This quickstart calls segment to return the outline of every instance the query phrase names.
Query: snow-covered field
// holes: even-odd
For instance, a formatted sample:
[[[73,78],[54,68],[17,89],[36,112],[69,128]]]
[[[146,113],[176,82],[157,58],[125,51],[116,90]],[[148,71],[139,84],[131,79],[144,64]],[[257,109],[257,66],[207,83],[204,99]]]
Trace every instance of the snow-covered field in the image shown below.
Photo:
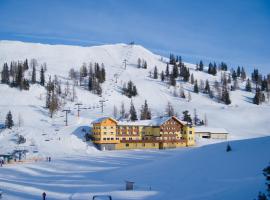
[[[254,94],[244,91],[245,82],[239,84],[241,89],[230,93],[232,104],[228,106],[214,101],[204,94],[194,94],[190,83],[182,83],[186,93],[191,90],[192,100],[190,101],[173,96],[173,89],[168,87],[165,83],[149,78],[149,73],[156,66],[160,72],[165,69],[166,63],[162,61],[166,59],[152,53],[141,46],[121,44],[87,47],[35,44],[10,41],[0,41],[0,67],[5,62],[36,58],[39,64],[46,62],[48,70],[45,76],[56,75],[63,80],[67,80],[69,68],[79,69],[83,63],[95,62],[104,63],[106,70],[106,82],[102,85],[103,91],[102,98],[76,86],[77,102],[68,102],[65,108],[70,108],[71,112],[68,116],[69,125],[65,126],[65,113],[60,111],[51,119],[45,106],[45,89],[37,84],[31,86],[29,91],[23,91],[0,84],[0,124],[4,123],[7,112],[11,110],[16,125],[14,129],[0,132],[0,153],[7,153],[17,148],[29,150],[31,156],[44,157],[53,156],[53,163],[41,162],[28,164],[12,165],[0,169],[0,190],[4,190],[4,199],[37,199],[43,191],[47,192],[50,199],[88,199],[95,193],[110,193],[117,199],[180,199],[253,199],[259,190],[264,188],[261,170],[269,161],[269,137],[233,142],[233,152],[225,153],[225,143],[203,146],[218,141],[197,141],[199,148],[170,150],[166,151],[138,151],[100,152],[89,142],[84,142],[84,135],[89,129],[91,121],[102,115],[99,100],[105,99],[104,115],[112,115],[114,105],[120,108],[121,101],[125,103],[126,110],[129,111],[130,99],[120,93],[120,89],[124,82],[132,80],[137,87],[139,95],[133,98],[138,114],[141,106],[146,98],[153,115],[163,114],[168,101],[172,103],[175,109],[180,116],[184,110],[189,110],[191,114],[195,108],[201,120],[207,114],[209,127],[226,128],[229,132],[229,140],[239,140],[266,136],[270,136],[270,125],[269,121],[270,103],[265,103],[259,106],[249,103]],[[220,80],[220,75],[213,76],[203,72],[196,71],[193,64],[186,63],[196,79],[209,80],[211,85],[216,80]],[[137,191],[132,192],[123,192],[124,180],[136,180]],[[138,69],[136,66],[138,57],[148,62],[148,69]],[[16,144],[17,133],[23,135],[26,139],[26,143],[21,145]],[[75,103],[82,103],[81,115],[78,119]],[[22,120],[21,127],[17,127],[19,115]],[[123,59],[127,59],[127,70],[124,69]],[[115,75],[119,77],[116,84]]]
[[[0,169],[0,184],[3,194],[5,200],[35,200],[41,198],[41,194],[46,191],[48,199],[55,200],[65,199],[80,200],[91,199],[93,195],[102,194],[111,195],[114,200],[127,199],[147,199],[160,200],[165,199],[172,200],[176,199],[191,200],[203,199],[212,200],[218,199],[222,200],[233,199],[254,199],[257,195],[259,191],[264,191],[265,187],[262,169],[268,164],[269,156],[270,137],[245,140],[231,142],[232,152],[225,152],[227,143],[214,144],[196,148],[189,148],[161,151],[141,151],[137,150],[131,151],[93,152],[86,156],[75,156],[54,159],[50,162],[41,162],[19,165],[11,165]],[[125,191],[125,180],[135,181],[135,191]]]

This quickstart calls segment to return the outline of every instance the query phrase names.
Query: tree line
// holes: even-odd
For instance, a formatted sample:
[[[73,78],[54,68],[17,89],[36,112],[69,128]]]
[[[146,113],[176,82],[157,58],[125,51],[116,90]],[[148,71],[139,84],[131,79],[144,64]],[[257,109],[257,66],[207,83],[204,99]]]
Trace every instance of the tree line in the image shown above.
[[[2,68],[1,75],[1,83],[9,85],[11,87],[19,88],[21,90],[29,90],[30,86],[30,83],[35,84],[35,83],[39,83],[40,85],[44,86],[45,82],[45,71],[47,70],[47,66],[45,62],[39,66],[38,65],[38,63],[36,59],[32,59],[30,60],[30,64],[28,63],[28,59],[27,59],[23,61],[12,61],[9,66],[8,63],[4,63]],[[40,68],[40,77],[38,82],[36,76],[37,67],[41,67]]]

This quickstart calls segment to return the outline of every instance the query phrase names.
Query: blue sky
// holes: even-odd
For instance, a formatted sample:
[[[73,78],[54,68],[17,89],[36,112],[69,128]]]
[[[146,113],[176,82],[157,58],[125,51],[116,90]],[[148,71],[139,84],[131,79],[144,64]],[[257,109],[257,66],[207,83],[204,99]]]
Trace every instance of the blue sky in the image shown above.
[[[91,0],[21,0],[0,0],[0,39],[4,39],[57,44],[81,45],[85,46],[134,41],[159,54],[168,55],[170,51],[181,56],[188,61],[195,62],[201,59],[207,62],[211,60],[224,61],[234,66],[242,65],[250,69],[257,67],[265,73],[270,71],[270,0],[264,0],[175,0]]]

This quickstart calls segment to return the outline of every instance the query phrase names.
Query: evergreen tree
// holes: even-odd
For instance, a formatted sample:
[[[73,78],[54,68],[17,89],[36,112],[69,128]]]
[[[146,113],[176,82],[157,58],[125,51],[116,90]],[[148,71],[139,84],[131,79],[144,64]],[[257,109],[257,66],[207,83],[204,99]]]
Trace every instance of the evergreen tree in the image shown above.
[[[166,77],[168,78],[170,75],[169,68],[169,64],[167,63],[165,74]]]
[[[204,89],[204,93],[209,94],[210,90],[210,87],[209,82],[210,81],[206,80],[205,88]]]
[[[89,75],[88,82],[88,90],[91,91],[93,90],[93,80],[92,76]]]
[[[162,70],[161,74],[160,78],[161,76],[161,81],[164,81],[165,80],[165,76],[163,71]]]
[[[220,69],[223,71],[227,71],[228,69],[227,64],[223,62],[221,62],[220,65]]]
[[[106,78],[106,72],[104,67],[102,65],[101,72],[101,82],[100,80],[101,83],[105,82]]]
[[[213,74],[213,65],[210,61],[208,68],[208,74]]]
[[[258,196],[258,200],[267,200],[267,198],[265,194],[261,192],[259,192]]]
[[[33,66],[31,80],[32,84],[35,84],[36,82],[36,68],[37,67]]]
[[[12,117],[11,111],[9,111],[6,116],[5,127],[11,129],[14,125],[14,123]]]
[[[143,67],[141,65],[142,62],[140,58],[138,58],[137,63],[137,67],[139,68]]]
[[[228,152],[232,151],[232,149],[230,145],[228,144],[227,143],[226,151]]]
[[[232,79],[235,80],[237,79],[237,74],[235,70],[233,70],[232,75]]]
[[[138,120],[136,110],[132,101],[131,99],[130,110],[130,119],[131,121],[135,121]]]
[[[215,62],[212,70],[212,75],[214,75],[214,77],[217,73],[217,67]]]
[[[255,95],[253,99],[253,103],[257,105],[258,105],[265,101],[265,97],[263,93],[261,92],[259,88],[257,88],[256,91]]]
[[[44,75],[45,71],[44,73],[44,69],[45,68],[41,67],[40,74],[40,85],[44,86],[45,84],[45,73]]]
[[[221,93],[222,97],[221,95],[221,100],[227,105],[231,104],[230,95],[229,96],[229,91],[228,91],[226,86],[223,86],[222,91],[222,95]]]
[[[16,75],[15,86],[20,88],[21,90],[22,88],[22,86],[23,82],[22,84],[23,80],[23,66],[19,64],[18,67]]]
[[[178,66],[176,65],[173,66],[172,74],[174,78],[176,78],[180,75],[179,74]]]
[[[170,84],[171,86],[175,86],[176,85],[176,81],[174,75],[172,73],[170,76]]]
[[[270,196],[270,166],[266,167],[263,171],[263,175],[265,176],[266,180],[267,191],[269,198]]]
[[[126,88],[126,84],[124,84],[122,90],[124,95],[125,95],[130,98],[133,96],[135,96],[139,93],[137,93],[137,89],[135,85],[134,85],[132,81],[129,81],[127,85],[127,86]]]
[[[245,91],[251,92],[252,90],[250,79],[247,79],[246,85],[245,89],[247,90]]]
[[[147,101],[146,99],[144,105],[142,105],[141,112],[140,120],[141,119],[142,120],[146,120],[151,119],[151,112],[148,106]]]
[[[237,69],[237,77],[240,77],[241,73],[241,69],[239,65]]]
[[[186,110],[187,111],[183,111],[183,121],[185,121],[189,123],[192,123],[192,120],[190,115],[188,111]]]
[[[204,69],[203,61],[201,60],[199,63],[199,71],[203,71]]]
[[[26,59],[23,64],[23,71],[27,71],[29,68],[28,64],[28,60]]]
[[[194,76],[192,72],[191,76],[191,80],[190,81],[193,86],[194,83]]]
[[[10,83],[10,78],[9,77],[10,75],[8,65],[7,63],[4,63],[3,68],[1,74],[1,83],[8,84]]]
[[[152,78],[157,79],[158,77],[158,71],[156,66],[155,65],[154,72],[154,77]]]
[[[195,80],[194,85],[194,91],[195,93],[199,93],[199,90],[197,80]]]
[[[244,81],[246,78],[246,73],[244,68],[242,66],[241,71],[241,75],[240,75],[242,80]]]

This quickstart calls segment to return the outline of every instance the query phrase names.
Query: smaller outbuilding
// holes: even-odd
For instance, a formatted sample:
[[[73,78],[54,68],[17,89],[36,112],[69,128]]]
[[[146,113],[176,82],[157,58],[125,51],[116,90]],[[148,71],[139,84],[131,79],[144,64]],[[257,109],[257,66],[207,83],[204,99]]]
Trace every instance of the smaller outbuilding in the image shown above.
[[[226,129],[222,128],[217,128],[207,127],[201,126],[203,127],[196,127],[195,130],[195,135],[200,138],[215,139],[225,139],[225,141],[228,137],[229,132]]]

